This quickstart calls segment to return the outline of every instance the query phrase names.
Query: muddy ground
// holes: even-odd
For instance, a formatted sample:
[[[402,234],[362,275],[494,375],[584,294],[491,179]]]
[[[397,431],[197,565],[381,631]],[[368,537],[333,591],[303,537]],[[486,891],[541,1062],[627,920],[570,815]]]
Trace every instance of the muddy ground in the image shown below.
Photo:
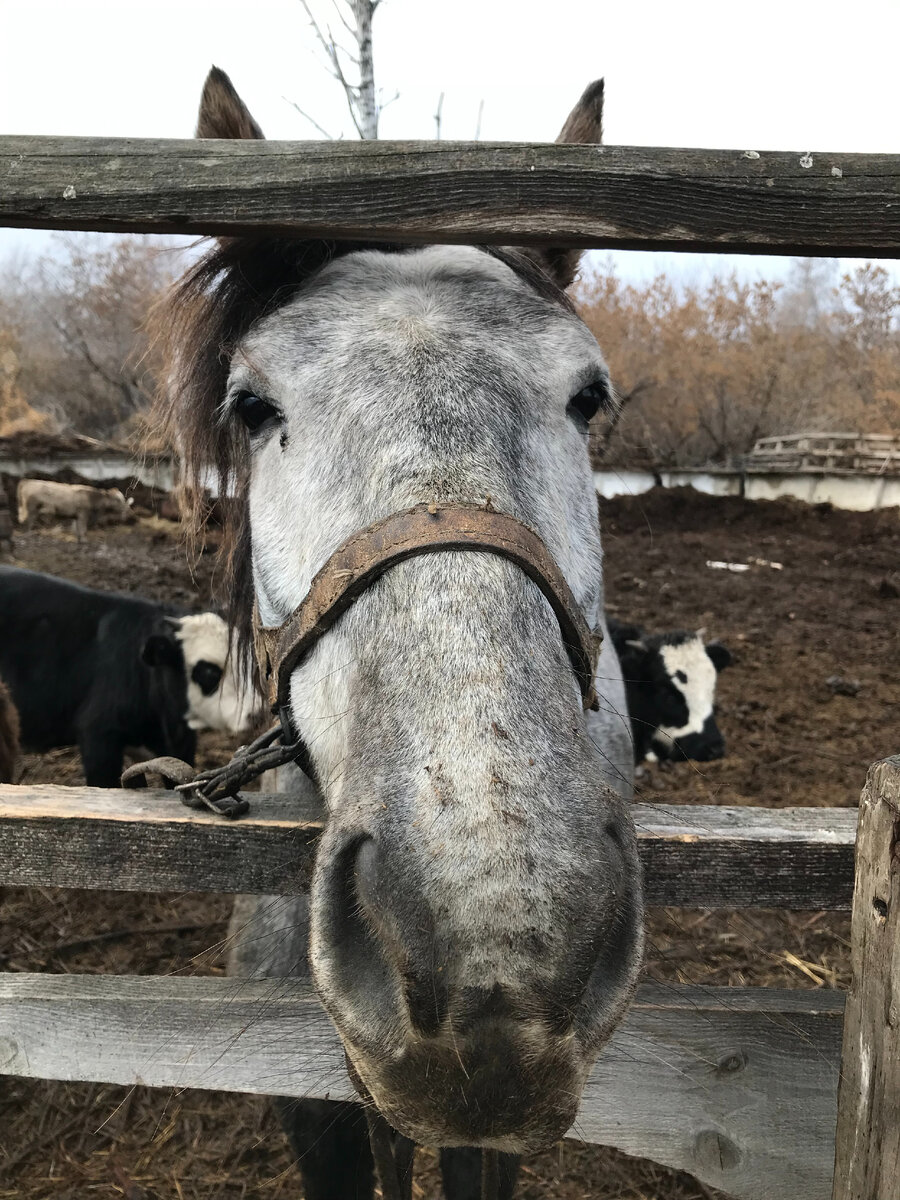
[[[616,614],[655,629],[704,627],[731,647],[735,664],[719,680],[720,723],[728,740],[728,757],[720,762],[650,769],[639,782],[644,799],[690,803],[850,806],[857,803],[867,764],[899,748],[897,666],[900,655],[900,512],[856,514],[788,502],[762,503],[708,498],[686,489],[603,503],[608,605]],[[264,1100],[235,1095],[8,1080],[0,1081],[0,1200],[113,1200],[231,1200],[300,1197],[301,1191],[287,1151]],[[229,898],[4,889],[0,903],[0,969],[16,971],[221,974]],[[670,981],[804,987],[847,985],[849,923],[843,914],[691,911],[652,912],[647,974]],[[190,571],[174,525],[154,518],[129,528],[92,532],[84,546],[50,531],[18,536],[16,560],[78,581],[190,604],[206,602],[214,586],[212,555],[202,556]],[[712,1194],[686,1176],[603,1149],[568,1142],[526,1163],[518,1194],[522,1200],[700,1200]],[[61,751],[25,760],[25,781],[75,783],[81,778],[75,755]],[[420,1200],[439,1197],[434,1157],[424,1151],[414,1195]],[[826,681],[835,675],[859,684],[856,695],[836,694]],[[228,753],[223,739],[207,739],[202,750],[207,761]],[[709,567],[708,560],[753,564],[742,574]]]

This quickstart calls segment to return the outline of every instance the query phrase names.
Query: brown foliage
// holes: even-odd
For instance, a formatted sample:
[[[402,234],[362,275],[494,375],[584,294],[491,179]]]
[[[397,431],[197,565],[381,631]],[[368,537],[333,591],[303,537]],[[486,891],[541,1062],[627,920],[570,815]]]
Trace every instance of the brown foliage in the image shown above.
[[[715,278],[706,285],[684,287],[662,275],[644,285],[624,283],[610,268],[585,277],[576,294],[583,313],[608,357],[624,410],[617,427],[594,429],[594,460],[664,466],[724,465],[748,452],[758,437],[816,430],[891,433],[900,427],[900,292],[884,269],[870,263],[839,279],[835,262],[796,259],[787,283],[743,282],[735,276]],[[166,438],[148,404],[161,372],[145,331],[149,309],[183,267],[183,257],[158,241],[139,236],[115,239],[68,235],[60,238],[54,251],[29,265],[0,269],[0,436],[24,432],[81,433],[161,451]],[[271,241],[265,264],[295,262],[298,248]],[[206,340],[217,360],[221,337]]]
[[[41,432],[51,432],[52,423],[48,414],[39,412],[31,406],[18,385],[21,368],[18,339],[13,331],[0,328],[0,437],[7,437],[22,433]]]
[[[616,432],[595,431],[595,458],[618,461],[648,460],[660,466],[723,464],[749,452],[758,437],[817,429],[891,433],[900,425],[900,292],[883,268],[870,263],[843,277],[834,288],[800,260],[788,285],[740,282],[736,276],[717,278],[704,287],[679,288],[663,275],[644,286],[626,284],[608,270],[580,284],[580,310],[606,353],[624,408]]]
[[[7,266],[0,276],[0,419],[5,434],[33,428],[82,433],[105,440],[119,441],[126,437],[137,413],[146,410],[155,386],[143,326],[150,306],[180,268],[180,258],[147,237],[125,237],[113,240],[69,235],[59,238],[54,251],[24,266]]]

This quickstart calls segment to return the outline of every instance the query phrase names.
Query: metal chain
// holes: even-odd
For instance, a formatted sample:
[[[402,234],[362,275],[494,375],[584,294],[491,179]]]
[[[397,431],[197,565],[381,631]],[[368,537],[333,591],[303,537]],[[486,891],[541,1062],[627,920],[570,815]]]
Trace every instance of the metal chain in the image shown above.
[[[248,745],[238,750],[229,762],[223,766],[198,772],[181,760],[169,756],[132,765],[122,775],[122,786],[146,787],[148,775],[156,774],[181,794],[182,801],[188,807],[208,810],[230,819],[235,819],[249,812],[250,802],[238,793],[242,786],[269,770],[289,762],[296,762],[304,770],[309,771],[309,758],[307,748],[300,737],[284,743],[284,724],[280,721]]]

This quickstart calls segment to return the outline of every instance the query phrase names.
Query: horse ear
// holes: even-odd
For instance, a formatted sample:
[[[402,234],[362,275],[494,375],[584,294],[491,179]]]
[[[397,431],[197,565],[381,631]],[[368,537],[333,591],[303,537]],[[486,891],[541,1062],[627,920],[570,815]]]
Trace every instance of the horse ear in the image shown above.
[[[556,141],[565,144],[601,144],[603,131],[604,79],[601,78],[589,84],[568,117]]]
[[[604,96],[604,79],[590,83],[568,117],[556,140],[558,144],[601,144]],[[526,248],[525,253],[540,266],[561,289],[567,289],[575,279],[583,250],[553,247],[543,247],[538,249]]]
[[[204,83],[195,136],[199,138],[228,139],[264,139],[264,134],[241,99],[227,74],[213,65]]]

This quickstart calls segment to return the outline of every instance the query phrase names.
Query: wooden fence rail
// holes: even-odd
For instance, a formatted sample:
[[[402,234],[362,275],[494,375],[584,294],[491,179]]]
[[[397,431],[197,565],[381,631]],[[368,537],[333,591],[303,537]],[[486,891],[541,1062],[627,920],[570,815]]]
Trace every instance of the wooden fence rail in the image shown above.
[[[709,1185],[749,1200],[827,1200],[830,1190],[843,998],[839,993],[645,985],[588,1080],[573,1135],[688,1170]],[[240,980],[231,979],[0,974],[0,1072],[34,1077],[324,1097],[353,1099],[337,1034],[308,985],[296,979]]]
[[[129,232],[233,234],[268,231],[308,237],[417,242],[540,243],[587,247],[900,257],[900,156],[533,144],[202,141],[7,136],[0,139],[0,226]]]
[[[306,890],[320,824],[318,809],[302,798],[253,794],[251,814],[235,823],[187,808],[171,793],[47,786],[0,786],[0,884],[142,891],[202,891],[295,894]],[[693,907],[849,908],[853,886],[853,854],[857,810],[816,808],[768,809],[743,807],[636,805],[634,810],[649,904]]]

